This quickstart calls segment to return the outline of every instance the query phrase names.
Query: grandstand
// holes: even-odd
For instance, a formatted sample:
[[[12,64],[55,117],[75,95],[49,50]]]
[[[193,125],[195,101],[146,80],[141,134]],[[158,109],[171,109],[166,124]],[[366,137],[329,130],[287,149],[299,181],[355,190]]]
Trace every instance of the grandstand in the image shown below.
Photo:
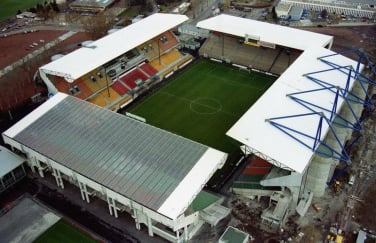
[[[210,35],[199,52],[201,56],[217,59],[274,74],[279,75],[283,73],[297,58],[306,48],[317,45],[330,48],[333,42],[333,38],[329,36],[267,23],[222,14],[218,16],[202,21],[197,24],[198,27],[213,31]]]
[[[229,209],[221,205],[222,198],[202,190],[204,186],[216,170],[222,167],[228,154],[190,140],[86,102],[72,96],[58,93],[2,134],[4,141],[15,150],[22,151],[27,157],[28,164],[34,172],[38,172],[42,178],[50,174],[55,177],[57,185],[63,190],[68,182],[79,187],[82,199],[88,203],[96,197],[107,202],[110,214],[116,217],[123,213],[132,214],[137,229],[141,231],[141,224],[145,225],[150,236],[155,234],[172,242],[187,242],[205,222],[213,226],[230,213]]]
[[[273,165],[267,174],[263,174],[268,168],[246,168],[232,186],[233,191],[249,197],[270,195],[270,206],[264,210],[261,216],[265,228],[274,230],[283,225],[289,213],[297,213],[302,216],[306,213],[314,196],[319,197],[323,196],[328,184],[332,183],[340,174],[333,173],[336,167],[340,168],[341,173],[351,165],[351,159],[347,152],[350,147],[344,144],[353,145],[357,140],[351,136],[352,132],[362,130],[362,109],[371,105],[367,87],[376,83],[363,74],[364,64],[374,67],[367,54],[354,50],[358,57],[357,62],[342,55],[329,50],[333,41],[333,37],[237,17],[221,15],[199,22],[196,26],[212,31],[209,42],[200,53],[204,56],[227,62],[244,65],[244,68],[258,67],[251,69],[282,74],[275,82],[239,120],[225,133],[243,144],[241,148],[245,156],[256,156]],[[297,50],[295,61],[285,70],[277,61],[285,51]],[[236,58],[228,47],[235,45],[236,39],[239,43],[235,49],[250,45],[251,47],[243,58]],[[259,61],[264,51],[260,48],[266,44],[272,49],[264,61]]]
[[[39,75],[46,84],[50,94],[61,92],[80,98],[112,110],[118,110],[133,101],[144,89],[149,87],[152,83],[161,80],[192,60],[192,55],[178,52],[177,48],[179,44],[178,40],[170,30],[186,21],[187,17],[183,15],[165,14],[157,13],[89,44],[84,45],[79,49],[39,68]],[[128,37],[133,37],[125,43],[123,39]]]

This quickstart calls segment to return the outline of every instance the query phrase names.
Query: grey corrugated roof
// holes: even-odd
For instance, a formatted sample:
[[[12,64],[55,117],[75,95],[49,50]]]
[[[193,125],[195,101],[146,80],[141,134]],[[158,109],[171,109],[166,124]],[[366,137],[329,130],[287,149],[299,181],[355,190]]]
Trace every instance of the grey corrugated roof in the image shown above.
[[[13,139],[61,164],[145,206],[154,210],[158,209],[202,156],[208,147],[149,125],[99,107],[73,97],[69,95],[16,135]]]
[[[71,6],[80,7],[80,6],[87,7],[102,7],[104,8],[108,6],[114,2],[114,0],[77,0],[70,4]]]
[[[19,166],[24,162],[25,162],[25,159],[24,159],[2,146],[0,146],[0,178],[7,174]]]

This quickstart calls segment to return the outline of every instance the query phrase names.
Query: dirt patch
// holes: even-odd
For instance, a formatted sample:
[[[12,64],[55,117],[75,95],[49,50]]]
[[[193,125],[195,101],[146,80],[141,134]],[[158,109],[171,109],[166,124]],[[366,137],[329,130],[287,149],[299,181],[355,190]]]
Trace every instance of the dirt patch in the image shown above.
[[[56,54],[66,54],[78,48],[81,42],[89,39],[88,34],[81,32],[78,33],[37,55],[30,60],[21,64],[0,78],[0,82],[3,88],[0,91],[0,110],[6,112],[29,101],[30,97],[31,97],[38,93],[44,94],[47,92],[44,86],[37,85],[34,81],[33,77],[39,67],[49,62],[51,57]],[[16,34],[1,38],[0,45],[0,69],[10,65],[26,56],[34,51],[35,49],[40,48],[50,42],[55,40],[67,31],[42,31],[42,30],[24,34]],[[36,43],[32,48],[29,46]]]
[[[6,37],[1,37],[0,46],[0,70],[11,64],[22,58],[41,46],[54,40],[66,32],[64,31],[47,31],[39,30],[41,31],[36,31],[29,33],[16,34],[10,35]],[[39,46],[30,47],[33,43],[37,43]]]
[[[376,25],[368,25],[370,26],[338,27],[312,28],[306,28],[306,30],[319,33],[330,35],[334,37],[334,41],[332,49],[333,51],[340,52],[356,48],[360,48],[363,49],[373,56],[376,56]]]

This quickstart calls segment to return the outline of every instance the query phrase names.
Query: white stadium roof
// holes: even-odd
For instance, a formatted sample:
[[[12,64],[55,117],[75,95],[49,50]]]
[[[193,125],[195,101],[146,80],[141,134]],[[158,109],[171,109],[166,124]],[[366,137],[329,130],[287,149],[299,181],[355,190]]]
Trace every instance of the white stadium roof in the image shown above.
[[[333,41],[333,37],[328,35],[321,34],[303,30],[291,28],[259,21],[222,14],[217,16],[198,22],[197,27],[210,30],[224,33],[240,37],[244,37],[246,35],[259,37],[261,41],[301,50],[305,50],[310,47],[315,46],[319,46],[324,47],[331,44]]]
[[[309,164],[314,155],[314,151],[306,147],[272,125],[265,120],[272,118],[290,116],[310,113],[307,109],[290,98],[285,95],[309,90],[321,89],[322,87],[303,75],[317,71],[328,70],[324,72],[320,72],[313,74],[315,78],[322,80],[330,84],[344,88],[347,78],[347,74],[342,72],[337,69],[331,70],[331,67],[317,58],[337,53],[318,46],[308,49],[287,69],[263,95],[233,126],[227,133],[227,135],[239,141],[250,148],[252,152],[260,153],[266,156],[270,162],[280,167],[285,168],[302,173]],[[284,119],[283,123],[286,127],[290,127],[315,137],[318,127],[319,116],[300,116],[293,119]],[[305,100],[327,109],[332,110],[334,100],[336,94],[327,90],[323,90],[319,92],[312,92],[304,93]],[[357,62],[341,55],[333,55],[324,59],[341,66],[351,66],[356,67]],[[329,129],[328,124],[323,124],[320,141],[325,137]],[[340,109],[344,102],[344,98],[339,98],[337,111]],[[326,110],[320,110],[326,117],[330,116]],[[351,89],[354,83],[354,79],[350,79],[350,89]],[[312,143],[312,141],[304,141],[308,143]]]
[[[166,31],[173,28],[189,19],[184,15],[160,13],[156,13],[131,25],[127,26],[120,30],[95,41],[87,47],[83,47],[57,60],[40,67],[40,70],[46,73],[64,77],[67,81],[72,82],[78,78],[99,67],[109,61],[119,56]]]
[[[90,103],[62,93],[58,93],[3,133],[3,138],[6,143],[24,146],[72,171],[81,175],[129,199],[161,214],[171,219],[175,219],[185,211],[216,170],[222,166],[226,160],[227,154],[204,145],[100,107]]]

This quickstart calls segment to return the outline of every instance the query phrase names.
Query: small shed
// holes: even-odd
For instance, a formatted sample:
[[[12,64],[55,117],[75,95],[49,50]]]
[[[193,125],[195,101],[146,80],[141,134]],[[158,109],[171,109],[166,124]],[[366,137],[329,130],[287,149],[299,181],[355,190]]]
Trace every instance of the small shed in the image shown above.
[[[291,21],[295,21],[300,20],[301,16],[302,18],[303,11],[303,7],[297,6],[293,6],[290,11],[289,16]]]

